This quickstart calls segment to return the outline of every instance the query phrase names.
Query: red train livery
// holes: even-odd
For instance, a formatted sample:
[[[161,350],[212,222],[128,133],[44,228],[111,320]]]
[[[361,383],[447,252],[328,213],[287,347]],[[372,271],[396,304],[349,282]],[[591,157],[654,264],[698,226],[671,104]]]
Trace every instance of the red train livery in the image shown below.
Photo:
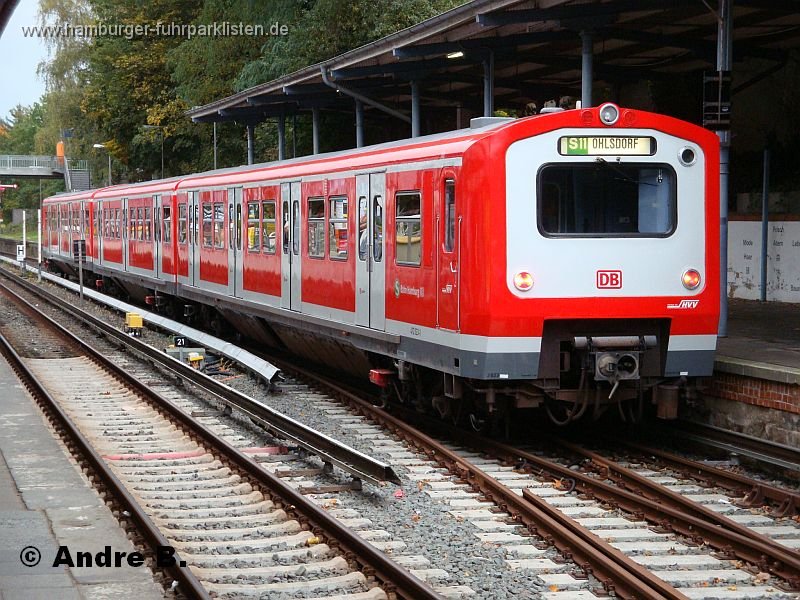
[[[200,318],[222,330],[230,326],[268,344],[370,376],[405,401],[434,407],[444,416],[466,408],[476,426],[492,415],[511,414],[511,409],[544,406],[553,420],[563,423],[616,406],[624,417],[634,417],[646,396],[656,403],[662,416],[674,416],[677,397],[712,371],[718,324],[719,286],[719,151],[717,137],[699,127],[668,117],[606,104],[597,108],[570,110],[514,120],[478,119],[467,129],[352,150],[51,197],[44,201],[46,252],[55,268],[74,270],[72,241],[86,239],[87,267],[107,289],[149,301],[163,312]]]

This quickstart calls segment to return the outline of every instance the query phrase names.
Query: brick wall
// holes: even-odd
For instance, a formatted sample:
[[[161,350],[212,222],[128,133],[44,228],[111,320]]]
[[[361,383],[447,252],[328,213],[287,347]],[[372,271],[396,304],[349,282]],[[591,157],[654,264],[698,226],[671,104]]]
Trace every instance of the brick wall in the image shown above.
[[[722,399],[731,400],[753,405],[800,414],[800,385],[782,383],[733,374],[716,372],[712,380],[710,388],[706,389],[705,393]]]

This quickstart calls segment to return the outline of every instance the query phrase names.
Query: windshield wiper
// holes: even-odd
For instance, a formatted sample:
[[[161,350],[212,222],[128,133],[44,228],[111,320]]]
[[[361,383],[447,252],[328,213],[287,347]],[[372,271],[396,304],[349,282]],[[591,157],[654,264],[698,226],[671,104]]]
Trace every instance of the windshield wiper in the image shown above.
[[[657,184],[641,181],[635,179],[620,169],[615,165],[607,161],[601,157],[597,157],[596,162],[612,170],[622,178],[622,180],[639,185],[647,185],[657,187]]]

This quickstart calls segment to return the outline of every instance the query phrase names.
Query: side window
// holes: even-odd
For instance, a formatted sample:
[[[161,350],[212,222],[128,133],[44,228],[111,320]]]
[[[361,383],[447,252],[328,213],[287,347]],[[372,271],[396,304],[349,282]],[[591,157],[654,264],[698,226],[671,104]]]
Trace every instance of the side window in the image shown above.
[[[143,232],[144,240],[149,241],[152,239],[151,212],[150,207],[144,207],[144,213]]]
[[[445,181],[445,252],[452,252],[455,247],[455,234],[456,228],[455,181],[449,179]]]
[[[114,208],[114,239],[122,239],[122,229],[123,225],[124,213],[123,209],[119,208]]]
[[[274,200],[262,202],[262,247],[264,252],[270,254],[275,254],[276,250],[276,202]]]
[[[180,204],[178,208],[179,208],[178,222],[178,242],[181,244],[185,244],[187,241],[188,224],[187,223],[187,204]]]
[[[421,261],[421,196],[419,192],[404,192],[396,194],[396,263],[404,265],[420,265]]]
[[[295,256],[300,254],[300,211],[299,200],[294,200],[292,204],[292,252]]]
[[[214,246],[217,248],[225,248],[224,223],[224,219],[225,215],[224,204],[220,202],[216,202],[213,206],[214,213],[213,220],[213,228]]]
[[[373,222],[372,226],[373,256],[374,261],[381,262],[382,258],[383,217],[382,200],[381,195],[375,195],[373,198]]]
[[[284,254],[288,254],[290,245],[290,237],[289,214],[289,201],[284,201],[282,205],[282,246]]]
[[[328,229],[329,241],[329,257],[334,260],[346,260],[348,252],[348,199],[345,197],[333,197],[329,199],[329,225]]]
[[[359,211],[359,221],[358,255],[360,261],[366,261],[368,252],[369,242],[367,229],[368,213],[368,209],[367,198],[364,196],[360,196],[358,201]]]
[[[163,242],[168,244],[171,243],[171,206],[162,206],[162,225],[163,229],[162,236]]]
[[[212,203],[206,203],[202,205],[202,238],[204,247],[213,247],[213,235],[212,212]]]
[[[259,252],[261,244],[260,212],[259,210],[260,206],[258,202],[249,202],[247,205],[247,250],[251,252]]]
[[[325,215],[324,198],[308,198],[308,253],[310,257],[319,258],[324,258],[325,252]]]

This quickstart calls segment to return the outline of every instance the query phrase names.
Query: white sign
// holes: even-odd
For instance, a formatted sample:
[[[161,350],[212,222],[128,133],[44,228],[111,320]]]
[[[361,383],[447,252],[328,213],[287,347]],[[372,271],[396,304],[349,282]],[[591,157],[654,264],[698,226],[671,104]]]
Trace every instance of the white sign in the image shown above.
[[[17,261],[21,262],[25,260],[26,257],[25,246],[24,244],[18,244],[16,248],[17,248]]]
[[[800,221],[776,221],[769,223],[768,238],[766,296],[768,301],[800,302]],[[761,275],[761,221],[729,221],[728,253],[728,293],[730,297],[756,300],[760,299]]]

